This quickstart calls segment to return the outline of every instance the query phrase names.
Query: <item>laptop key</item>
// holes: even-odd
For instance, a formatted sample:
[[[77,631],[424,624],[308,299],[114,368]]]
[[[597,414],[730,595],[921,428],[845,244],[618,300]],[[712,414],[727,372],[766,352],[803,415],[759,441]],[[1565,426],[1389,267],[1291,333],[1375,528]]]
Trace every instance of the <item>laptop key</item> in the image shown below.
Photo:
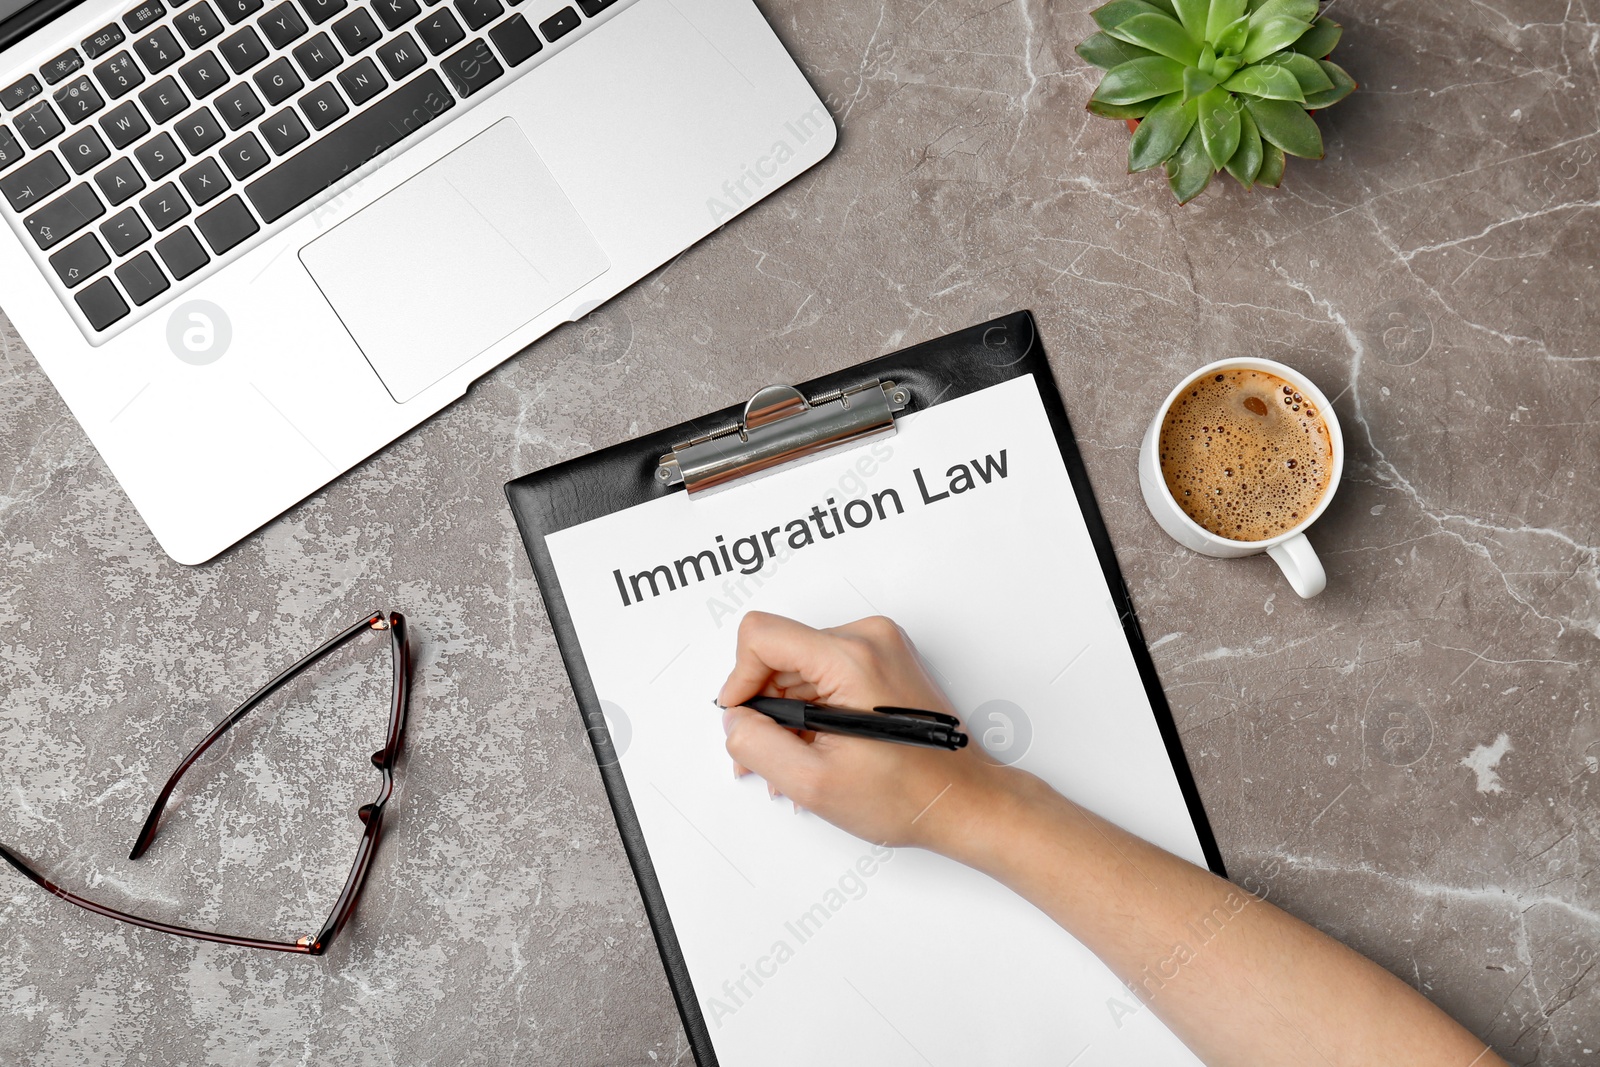
[[[24,154],[22,147],[7,127],[0,125],[0,171],[7,169],[19,161]]]
[[[567,6],[539,24],[540,31],[546,39],[553,43],[579,26],[580,20],[575,10]]]
[[[343,63],[343,57],[326,33],[319,33],[295,48],[292,54],[304,72],[308,80],[315,81],[330,73]]]
[[[155,243],[155,250],[175,280],[183,280],[203,267],[211,260],[189,226],[185,225]]]
[[[242,199],[236,195],[230,197],[197,218],[195,225],[217,256],[224,254],[257,232],[260,228]]]
[[[65,128],[48,101],[42,101],[14,119],[17,132],[29,148],[38,148],[60,134]]]
[[[109,276],[95,281],[77,294],[75,299],[80,309],[94,330],[103,331],[128,314],[129,308]]]
[[[477,31],[503,13],[504,9],[499,0],[455,0],[455,5],[470,31]]]
[[[162,26],[134,42],[133,49],[150,74],[157,74],[179,60],[183,54],[183,49],[178,43],[170,28]]]
[[[375,0],[374,9],[386,28],[392,31],[404,25],[420,14],[420,6],[416,0]]]
[[[483,39],[478,38],[441,61],[441,68],[462,97],[469,97],[502,75],[504,71]]]
[[[433,55],[438,55],[463,40],[465,33],[452,13],[446,8],[440,8],[418,23],[416,30],[423,43]]]
[[[231,130],[238,130],[264,113],[264,107],[248,83],[240,82],[216,98],[216,107],[223,120]]]
[[[139,99],[156,124],[163,124],[187,108],[190,102],[179,86],[175,78],[167,76],[139,94]]]
[[[105,213],[105,209],[89,184],[80,183],[24,220],[24,225],[41,250],[50,249]]]
[[[174,128],[190,155],[196,155],[223,139],[224,131],[215,117],[208,108],[202,107],[179,120]]]
[[[76,174],[82,174],[109,158],[110,152],[94,126],[85,127],[60,141],[59,149],[69,165]]]
[[[582,10],[584,15],[592,18],[613,4],[617,0],[578,0],[579,6]]]
[[[149,239],[151,235],[149,230],[134,208],[128,207],[100,225],[100,232],[116,256],[124,256]]]
[[[267,171],[245,187],[246,194],[266,222],[272,223],[400,142],[456,104],[437,72],[427,71],[372,104],[331,133]]]
[[[141,306],[170,288],[170,283],[153,255],[147,250],[117,268],[114,274],[136,306]]]
[[[159,180],[181,164],[184,157],[173,140],[170,133],[162,132],[135,150],[134,155],[149,178],[153,181]]]
[[[221,42],[219,50],[235,74],[241,74],[266,59],[269,53],[266,46],[253,28],[246,26]]]
[[[235,25],[251,15],[263,6],[263,0],[218,0],[223,15],[231,25]]]
[[[104,107],[104,100],[88,76],[83,75],[66,84],[54,94],[53,98],[68,122],[75,124],[86,119]]]
[[[168,182],[139,200],[140,207],[157,232],[163,231],[190,214],[190,208],[175,183]]]
[[[198,49],[205,46],[216,37],[220,36],[223,30],[222,23],[210,6],[205,0],[201,0],[178,15],[173,22],[175,27],[190,49]]]
[[[338,75],[338,81],[350,98],[352,105],[359,106],[377,95],[387,87],[387,83],[378,70],[376,64],[371,57],[367,57]]]
[[[0,181],[0,189],[13,209],[19,212],[26,211],[68,183],[68,173],[52,151],[43,154]]]
[[[300,3],[313,25],[319,25],[338,14],[346,8],[348,0],[300,0]]]
[[[542,49],[543,44],[524,16],[517,14],[489,31],[489,37],[510,66],[515,67],[526,61]]]
[[[332,82],[327,82],[313,89],[299,100],[299,105],[314,129],[321,130],[336,121],[348,112],[348,108]]]
[[[68,49],[44,65],[40,72],[47,84],[55,85],[83,66],[83,59],[76,49]]]
[[[218,156],[237,180],[243,180],[262,168],[269,162],[269,156],[254,133],[248,132],[218,150]]]
[[[111,260],[95,235],[91,232],[74,241],[50,257],[50,264],[67,288],[75,288],[109,265]]]
[[[126,15],[123,20],[130,33],[138,33],[157,20],[165,13],[165,9],[159,0],[146,0],[142,4]]]
[[[111,205],[118,205],[145,188],[146,183],[135,168],[131,159],[124,157],[118,159],[95,175],[95,180],[101,191]]]
[[[285,0],[262,17],[258,24],[274,48],[282,49],[307,32],[306,24],[293,4]]]
[[[179,68],[179,73],[194,98],[199,100],[222,88],[230,78],[214,52],[206,51]]]
[[[124,49],[94,68],[95,78],[104,88],[108,96],[114,101],[144,82],[145,76],[134,61],[132,55]]]
[[[403,33],[397,37],[381,46],[377,54],[391,77],[396,80],[403,78],[426,62],[422,52],[410,33]]]
[[[0,104],[8,110],[16,110],[25,102],[42,92],[42,86],[35,75],[29,74],[0,91]]]
[[[224,193],[231,183],[215,159],[208,158],[183,173],[180,179],[184,187],[188,191],[196,206],[202,206]]]
[[[96,59],[124,40],[124,35],[120,27],[113,23],[107,25],[88,38],[81,42],[82,50],[89,59]]]
[[[294,69],[287,57],[279,57],[254,75],[254,80],[269,105],[276,106],[301,89],[304,83]]]
[[[353,57],[379,41],[380,32],[376,22],[366,8],[358,8],[332,24],[333,32],[348,55]]]
[[[260,125],[260,130],[273,152],[280,156],[285,155],[295,147],[308,138],[309,134],[297,114],[291,109],[286,108],[268,119]]]
[[[150,131],[149,124],[134,102],[130,99],[99,118],[99,124],[114,148],[121,150]]]

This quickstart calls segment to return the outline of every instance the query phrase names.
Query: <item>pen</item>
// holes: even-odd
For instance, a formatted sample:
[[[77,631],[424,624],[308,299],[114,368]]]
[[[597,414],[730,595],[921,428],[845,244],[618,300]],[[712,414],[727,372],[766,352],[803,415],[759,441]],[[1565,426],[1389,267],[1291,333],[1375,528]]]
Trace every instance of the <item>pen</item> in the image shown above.
[[[896,707],[877,707],[869,712],[823,706],[796,699],[765,697],[754,697],[742,703],[789,728],[835,733],[892,742],[953,750],[966,746],[969,737],[958,729],[960,722],[954,717],[940,712]]]

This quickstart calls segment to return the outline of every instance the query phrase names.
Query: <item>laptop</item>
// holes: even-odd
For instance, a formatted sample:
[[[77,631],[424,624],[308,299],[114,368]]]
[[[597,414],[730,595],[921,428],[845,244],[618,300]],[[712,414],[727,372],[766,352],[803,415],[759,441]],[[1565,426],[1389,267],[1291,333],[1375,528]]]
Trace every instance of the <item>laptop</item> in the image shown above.
[[[559,324],[578,319],[826,156],[838,136],[829,114],[751,0],[46,0],[0,1],[0,303],[169,556],[188,565],[211,558],[464,394],[471,382]]]

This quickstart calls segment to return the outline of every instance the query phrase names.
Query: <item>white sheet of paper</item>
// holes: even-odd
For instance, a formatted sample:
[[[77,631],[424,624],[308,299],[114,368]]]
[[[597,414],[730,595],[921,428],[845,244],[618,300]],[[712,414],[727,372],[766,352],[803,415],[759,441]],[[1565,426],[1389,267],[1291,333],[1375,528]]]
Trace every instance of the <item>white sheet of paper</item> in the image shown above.
[[[677,493],[558,532],[547,541],[593,683],[607,714],[625,778],[718,1057],[725,1067],[837,1064],[890,1065],[1060,1064],[1167,1067],[1199,1063],[1086,948],[999,884],[944,858],[911,849],[874,848],[768,794],[759,778],[733,779],[714,698],[732,665],[738,619],[749,608],[781,613],[820,628],[876,613],[891,616],[907,630],[979,741],[1001,758],[1034,772],[1077,801],[1184,858],[1203,865],[1203,855],[1032,376],[1024,376],[901,418],[897,435],[696,499]],[[761,568],[746,576],[739,562],[760,554]],[[676,563],[709,548],[697,570]],[[957,465],[989,473],[962,477]]]

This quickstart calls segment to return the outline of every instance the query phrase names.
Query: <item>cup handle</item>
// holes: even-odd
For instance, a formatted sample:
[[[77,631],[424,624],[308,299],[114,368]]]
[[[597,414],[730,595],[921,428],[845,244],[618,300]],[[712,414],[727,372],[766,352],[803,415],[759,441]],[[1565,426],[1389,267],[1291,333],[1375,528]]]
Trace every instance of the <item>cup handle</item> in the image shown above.
[[[1309,599],[1321,593],[1326,588],[1326,576],[1324,568],[1305,535],[1301,533],[1269,548],[1266,553],[1277,563],[1292,587],[1300,597]]]

